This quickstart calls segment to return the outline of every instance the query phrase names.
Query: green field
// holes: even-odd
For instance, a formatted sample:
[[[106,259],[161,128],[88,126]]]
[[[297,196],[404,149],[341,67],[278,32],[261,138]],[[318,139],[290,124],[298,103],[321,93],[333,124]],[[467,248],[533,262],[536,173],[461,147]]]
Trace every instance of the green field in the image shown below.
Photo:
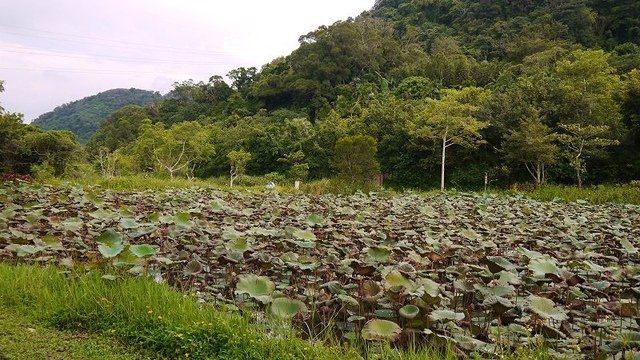
[[[318,195],[238,190],[221,191],[208,188],[181,188],[139,191],[119,191],[95,187],[70,186],[10,185],[0,188],[0,254],[6,263],[38,263],[59,266],[43,271],[4,265],[0,291],[4,306],[29,312],[39,321],[73,330],[112,335],[128,344],[165,356],[215,357],[227,351],[227,358],[308,358],[327,358],[331,353],[340,358],[418,358],[438,354],[466,353],[478,357],[541,357],[545,354],[565,357],[634,355],[640,345],[638,328],[640,209],[637,205],[595,204],[584,202],[541,202],[520,196],[463,194],[392,194]],[[259,346],[241,347],[237,342],[255,341]]]

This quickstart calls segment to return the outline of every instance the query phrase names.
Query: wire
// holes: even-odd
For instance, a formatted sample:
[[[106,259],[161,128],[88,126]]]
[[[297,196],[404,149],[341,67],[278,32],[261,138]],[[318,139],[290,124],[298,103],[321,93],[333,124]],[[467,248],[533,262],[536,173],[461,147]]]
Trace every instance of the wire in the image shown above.
[[[70,37],[68,39],[36,34],[28,34],[11,31],[1,31],[4,34],[27,37],[32,37],[60,41],[65,41],[86,44],[96,45],[96,41],[110,43],[115,43],[113,44],[102,44],[114,48],[136,49],[145,48],[156,51],[170,52],[174,52],[178,51],[195,55],[230,55],[230,53],[223,52],[182,48],[144,43],[128,42],[88,36],[68,34],[54,32],[43,30],[39,30],[26,28],[22,28],[30,31],[56,34],[60,36]],[[0,27],[13,28],[10,26],[0,24]],[[15,28],[20,28],[22,27],[12,27]]]
[[[108,55],[92,54],[75,54],[57,51],[44,52],[37,50],[22,50],[23,48],[8,46],[5,47],[21,50],[13,50],[0,48],[0,51],[12,53],[46,56],[50,56],[67,58],[88,59],[95,60],[96,58],[100,59],[115,60],[125,62],[161,63],[172,64],[206,65],[218,65],[223,63],[214,61],[202,62],[197,62],[186,60],[151,59],[149,58],[136,58],[120,57]]]
[[[57,68],[30,68],[8,67],[0,67],[0,70],[9,70],[26,71],[49,72],[74,73],[82,73],[99,75],[104,74],[104,75],[125,74],[157,74],[161,71],[135,71],[119,70],[103,69],[105,70],[97,69],[79,69]],[[201,75],[211,75],[211,72],[200,72],[186,71],[186,73],[194,75],[196,74]]]

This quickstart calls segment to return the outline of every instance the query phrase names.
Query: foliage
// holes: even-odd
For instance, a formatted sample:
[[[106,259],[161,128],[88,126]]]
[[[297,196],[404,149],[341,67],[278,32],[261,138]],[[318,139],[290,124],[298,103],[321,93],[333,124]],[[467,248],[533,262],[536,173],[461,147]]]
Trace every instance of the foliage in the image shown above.
[[[129,104],[142,105],[161,99],[160,93],[132,88],[130,89],[113,89],[66,104],[57,107],[52,111],[41,115],[31,123],[47,130],[67,130],[72,132],[78,139],[81,143],[85,143],[90,137],[99,127],[106,117],[111,113]]]
[[[502,146],[506,159],[510,162],[523,163],[532,177],[537,188],[545,182],[545,168],[558,160],[558,154],[559,150],[556,143],[557,135],[541,121],[537,113],[533,117],[525,119],[520,123],[519,128],[512,130],[504,136]]]
[[[409,123],[409,131],[415,138],[436,140],[441,142],[441,190],[444,191],[445,183],[445,171],[446,149],[454,145],[459,145],[469,148],[477,147],[482,141],[481,130],[487,127],[488,123],[478,120],[476,116],[481,102],[485,101],[488,95],[485,91],[477,88],[465,88],[461,90],[447,90],[441,99],[429,99],[423,113],[416,119]]]
[[[235,180],[239,177],[243,176],[246,170],[247,163],[252,160],[252,154],[243,150],[235,150],[228,153],[227,156],[230,166],[230,186],[232,187]]]
[[[335,155],[334,161],[340,176],[352,184],[356,184],[363,186],[373,181],[375,176],[379,173],[380,166],[376,158],[377,148],[377,144],[375,138],[365,135],[355,135],[353,136],[345,137],[337,140],[334,151]]]

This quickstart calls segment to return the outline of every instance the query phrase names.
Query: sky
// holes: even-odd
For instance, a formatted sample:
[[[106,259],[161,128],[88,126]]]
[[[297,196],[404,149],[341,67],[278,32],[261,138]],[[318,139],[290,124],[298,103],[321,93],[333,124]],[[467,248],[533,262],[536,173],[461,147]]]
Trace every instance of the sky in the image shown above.
[[[287,55],[298,46],[298,37],[325,25],[356,16],[372,7],[375,0],[120,0],[98,1],[76,0],[0,0],[0,80],[4,80],[5,91],[0,94],[0,104],[6,111],[23,113],[27,122],[60,105],[113,88],[137,88],[167,93],[175,82],[189,79],[207,81],[211,75],[225,75],[232,69],[240,67],[260,67],[277,57]]]

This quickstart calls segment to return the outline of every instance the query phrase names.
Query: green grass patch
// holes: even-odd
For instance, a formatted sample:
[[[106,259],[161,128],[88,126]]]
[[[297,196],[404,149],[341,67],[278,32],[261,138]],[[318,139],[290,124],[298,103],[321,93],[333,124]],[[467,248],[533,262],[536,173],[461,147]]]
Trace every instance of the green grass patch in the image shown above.
[[[633,183],[624,185],[603,185],[580,188],[572,186],[547,185],[535,190],[527,191],[524,194],[534,199],[542,201],[552,201],[556,200],[569,201],[576,201],[581,200],[596,204],[610,203],[633,204],[640,205],[640,184]],[[508,192],[512,194],[516,194],[519,192]]]
[[[113,338],[79,332],[63,331],[48,327],[31,319],[20,312],[0,306],[0,359],[59,360],[121,360],[134,360],[153,359],[153,357],[137,354],[125,347]]]
[[[60,329],[106,334],[138,348],[165,358],[280,359],[356,359],[360,357],[353,351],[313,345],[295,337],[293,332],[268,328],[263,324],[252,324],[245,317],[198,304],[193,298],[147,279],[127,278],[116,281],[103,280],[98,274],[81,275],[74,278],[61,273],[55,268],[42,268],[33,266],[0,264],[0,303],[6,307],[15,310]]]

